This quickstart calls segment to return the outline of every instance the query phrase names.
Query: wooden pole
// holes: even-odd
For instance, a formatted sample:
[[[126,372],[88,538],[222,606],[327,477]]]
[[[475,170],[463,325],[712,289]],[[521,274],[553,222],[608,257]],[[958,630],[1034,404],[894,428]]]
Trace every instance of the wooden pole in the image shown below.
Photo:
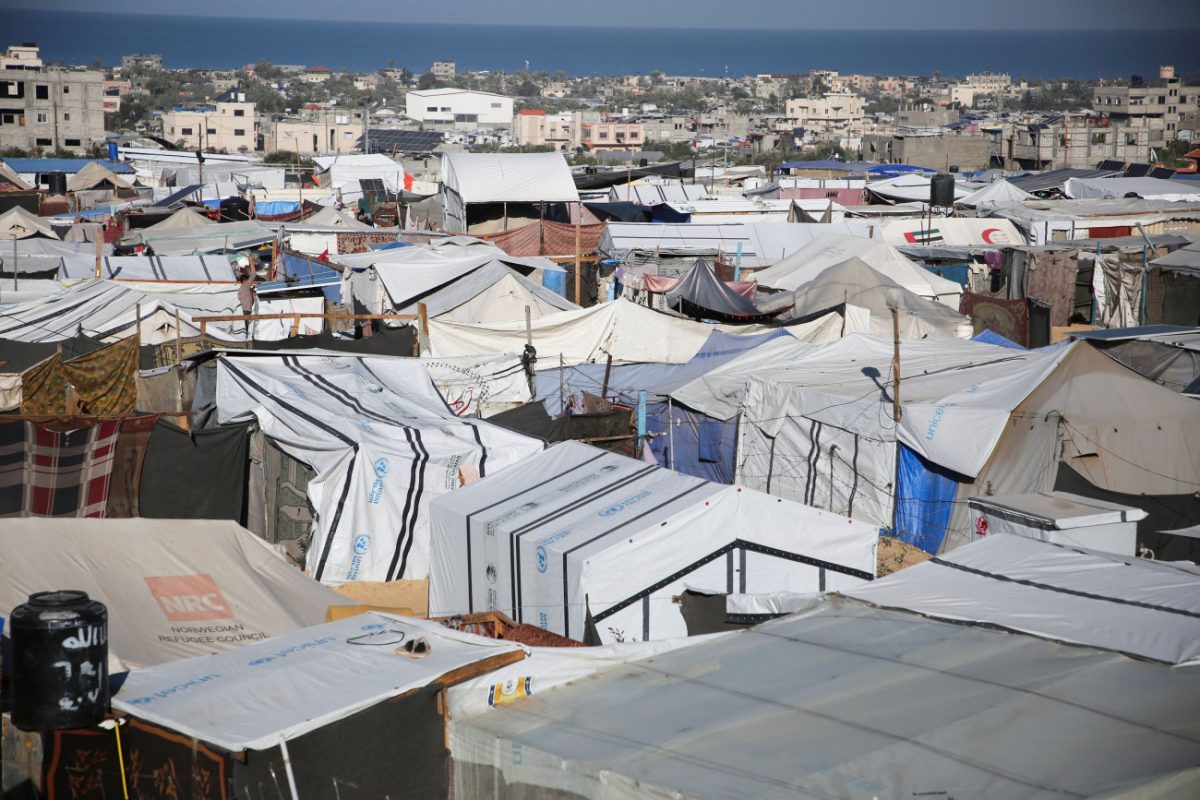
[[[894,345],[893,372],[893,411],[894,421],[898,425],[901,419],[900,389],[901,375],[900,350],[899,315],[898,307],[891,307],[893,323]]]
[[[140,302],[135,305],[136,327],[137,346],[140,348],[141,344],[141,323]]]
[[[418,339],[420,350],[427,354],[429,351],[429,338],[428,315],[426,303],[418,303],[419,333]]]
[[[601,397],[604,398],[607,396],[611,374],[612,364],[612,356],[610,352],[607,357],[605,370],[602,388]]]
[[[180,363],[182,359],[181,337],[180,322],[180,315],[178,309],[176,309],[174,314],[175,318],[175,344],[176,364]]]
[[[99,235],[96,240],[95,271],[94,277],[97,279],[101,279],[102,267],[102,255],[103,235]]]
[[[575,303],[577,306],[581,305],[581,231],[582,209],[582,201],[578,205],[578,210],[575,229],[575,260],[574,264],[575,272]]]

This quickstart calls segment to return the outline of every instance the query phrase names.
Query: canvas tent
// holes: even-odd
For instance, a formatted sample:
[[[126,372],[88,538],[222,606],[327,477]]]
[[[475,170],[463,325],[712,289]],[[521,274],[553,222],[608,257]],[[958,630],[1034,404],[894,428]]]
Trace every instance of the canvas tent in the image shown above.
[[[335,191],[340,190],[342,202],[349,204],[354,203],[364,196],[362,181],[380,180],[387,191],[394,195],[406,189],[406,177],[403,166],[386,155],[376,154],[342,154],[314,157],[314,163],[318,169],[313,176],[321,188]]]
[[[255,418],[264,434],[289,455],[311,466],[316,474],[306,490],[315,513],[312,545],[306,555],[309,574],[322,581],[421,579],[427,577],[430,542],[428,507],[432,498],[451,491],[461,483],[509,466],[540,450],[542,443],[475,419],[455,416],[420,364],[404,358],[364,357],[283,356],[276,358],[225,355],[217,361],[216,406],[221,424]]]
[[[151,282],[158,281],[209,283],[215,282],[234,283],[236,279],[233,268],[228,258],[222,255],[210,256],[138,256],[104,257],[101,262],[101,276],[110,280]],[[94,256],[73,256],[62,258],[59,279],[85,279],[95,276],[96,260]]]
[[[457,720],[451,731],[456,796],[609,798],[661,798],[924,797],[952,792],[955,797],[1162,797],[1191,795],[1200,787],[1194,721],[1200,712],[1200,673],[1127,658],[1123,655],[871,607],[851,599],[832,597],[813,601],[803,612],[744,631],[715,635],[695,645],[604,669],[590,677]]]
[[[1011,221],[1000,219],[946,218],[926,219],[888,220],[881,225],[882,240],[901,247],[910,246],[940,247],[1007,246],[1025,244],[1025,238]]]
[[[1015,186],[1007,180],[1000,178],[956,200],[956,205],[968,208],[980,208],[997,203],[1018,203],[1037,198],[1035,196]]]
[[[580,443],[566,441],[522,462],[520,469],[502,472],[432,503],[434,532],[430,585],[430,614],[443,615],[498,609],[518,620],[583,641],[649,640],[687,635],[683,620],[670,598],[686,585],[745,591],[820,591],[852,586],[874,578],[876,531],[870,526],[748,490],[712,484]]]
[[[68,178],[67,187],[70,192],[95,189],[129,190],[133,188],[131,183],[115,174],[101,163],[95,161],[88,164]]]
[[[904,288],[924,298],[940,302],[957,310],[963,289],[962,285],[936,275],[903,256],[895,247],[885,242],[835,234],[822,234],[780,262],[755,274],[760,285],[792,291],[813,280],[823,271],[852,257],[857,257]]]
[[[542,217],[542,204],[578,203],[580,198],[562,153],[489,154],[477,153],[444,153],[442,157],[442,180],[444,197],[443,230],[454,233],[490,233],[513,228]]]
[[[1070,199],[1125,198],[1133,196],[1144,199],[1153,199],[1171,202],[1200,202],[1200,187],[1189,182],[1148,177],[1108,177],[1091,179],[1081,178],[1072,178],[1067,180],[1064,186],[1064,193]]]
[[[887,179],[867,182],[866,189],[868,193],[886,202],[918,202],[927,205],[931,198],[931,174],[906,174]],[[970,190],[956,180],[954,187],[954,196],[956,201],[969,194]]]
[[[717,278],[711,266],[702,260],[697,260],[688,274],[663,294],[666,306],[694,319],[705,319],[731,323],[743,323],[763,321],[775,316],[785,309],[780,308],[767,311],[759,310],[752,299],[742,295]]]
[[[1163,562],[1053,544],[1021,536],[997,534],[898,572],[871,585],[846,589],[846,595],[881,607],[898,608],[954,622],[979,623],[1050,639],[1112,650],[1173,665],[1200,664],[1200,568],[1184,562]]]
[[[6,617],[33,592],[63,587],[82,590],[109,607],[109,650],[125,668],[145,667],[231,649],[322,622],[329,606],[348,604],[347,600],[297,571],[267,543],[230,521],[177,519],[168,524],[150,519],[83,519],[53,518],[6,519],[0,529],[0,616]]]
[[[20,240],[38,236],[53,239],[60,239],[48,221],[28,211],[20,206],[14,206],[0,215],[0,240]]]

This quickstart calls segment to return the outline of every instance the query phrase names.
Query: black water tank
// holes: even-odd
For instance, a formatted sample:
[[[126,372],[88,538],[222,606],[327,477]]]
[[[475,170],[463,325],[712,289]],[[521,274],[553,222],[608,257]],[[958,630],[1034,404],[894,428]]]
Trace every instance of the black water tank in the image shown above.
[[[938,173],[930,181],[930,206],[951,208],[954,204],[954,196],[955,180],[951,175],[944,173]]]
[[[46,179],[48,186],[50,195],[65,195],[67,192],[67,177],[66,173],[60,172],[51,172],[46,174]]]
[[[88,727],[102,721],[108,713],[109,697],[107,655],[107,609],[102,603],[92,600],[83,591],[61,590],[32,594],[26,603],[15,608],[10,617],[12,652],[12,721],[21,730],[36,731]]]

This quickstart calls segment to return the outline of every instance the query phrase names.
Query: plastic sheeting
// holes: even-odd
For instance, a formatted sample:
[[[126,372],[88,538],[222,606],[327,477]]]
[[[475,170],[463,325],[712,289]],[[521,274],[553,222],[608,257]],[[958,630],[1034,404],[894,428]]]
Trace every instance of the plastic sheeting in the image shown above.
[[[760,312],[752,300],[735,291],[715,275],[711,267],[704,261],[698,260],[685,277],[680,280],[664,294],[665,304],[695,318],[719,319],[723,321],[747,321],[768,318],[775,314]]]
[[[591,623],[602,643],[686,636],[686,624],[671,598],[686,586],[700,585],[720,591],[791,592],[831,590],[873,579],[877,533],[871,526],[747,490],[716,485],[583,444],[562,442],[513,469],[471,485],[432,503],[434,548],[431,562],[430,609],[433,616],[499,609],[516,619],[582,641]]]
[[[895,506],[896,521],[894,536],[929,553],[937,553],[941,548],[956,500],[959,482],[953,474],[932,464],[902,444],[898,453],[898,488]]]
[[[520,645],[452,631],[436,622],[372,613],[365,614],[296,631],[232,651],[133,671],[113,700],[114,708],[230,751],[267,749],[414,689],[434,683],[454,670],[492,660],[496,665],[520,656]],[[423,637],[430,647],[427,656],[416,660],[404,652],[403,644]]]
[[[475,419],[455,417],[421,365],[405,359],[354,357],[332,358],[288,355],[277,358],[223,356],[218,362],[216,399],[220,423],[256,418],[263,432],[289,455],[312,466],[317,476],[308,485],[308,498],[317,515],[306,565],[312,575],[320,581],[421,579],[429,576],[430,535],[428,509],[432,498],[452,491],[465,481],[511,465],[543,448],[540,442]]]
[[[916,797],[952,793],[956,797],[1024,797],[1089,796],[1156,780],[1163,774],[1194,767],[1197,742],[1195,721],[1200,715],[1200,673],[976,627],[949,624],[908,613],[874,609],[852,600],[832,598],[816,602],[804,613],[642,660],[467,718],[456,719],[450,728],[456,797],[664,798]]]
[[[236,279],[231,263],[224,255],[212,256],[141,256],[103,257],[101,264],[101,274],[103,278],[128,281],[215,282],[233,283]],[[85,279],[95,277],[96,258],[92,256],[66,256],[62,258],[59,279]]]
[[[126,668],[154,665],[230,649],[324,621],[328,606],[348,604],[347,600],[298,572],[268,545],[237,524],[229,521],[125,519],[117,520],[53,519],[5,519],[0,536],[5,558],[0,559],[0,616],[6,617],[33,592],[64,586],[85,591],[108,606],[110,651]]]

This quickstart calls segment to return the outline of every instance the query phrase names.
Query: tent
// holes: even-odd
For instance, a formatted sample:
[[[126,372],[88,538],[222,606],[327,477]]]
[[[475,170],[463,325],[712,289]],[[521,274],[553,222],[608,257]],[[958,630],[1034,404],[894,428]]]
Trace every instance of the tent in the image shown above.
[[[69,177],[67,181],[67,189],[71,192],[94,189],[133,190],[132,184],[125,179],[118,176],[99,162],[91,162]]]
[[[1181,181],[1148,177],[1107,177],[1094,179],[1080,178],[1072,178],[1067,180],[1064,186],[1064,192],[1068,198],[1075,199],[1118,198],[1136,197],[1146,199],[1154,199],[1171,202],[1200,202],[1200,186],[1192,185]]]
[[[730,323],[744,323],[764,321],[776,316],[786,309],[781,308],[764,311],[757,308],[752,298],[748,298],[737,292],[716,276],[711,266],[702,260],[697,260],[688,274],[664,294],[665,305],[694,319],[706,319]]]
[[[874,578],[877,531],[871,526],[741,488],[721,486],[576,442],[564,442],[522,462],[520,469],[505,471],[454,492],[431,504],[434,548],[431,559],[430,608],[432,615],[463,614],[492,609],[568,637],[605,642],[659,639],[687,635],[684,621],[669,599],[686,585],[744,591],[823,591],[852,586]]]
[[[859,257],[852,257],[825,270],[793,292],[783,292],[765,299],[759,305],[764,309],[778,308],[787,311],[787,318],[801,320],[810,319],[830,311],[839,311],[844,317],[844,333],[869,333],[882,336],[891,335],[893,331],[892,308],[900,311],[900,337],[908,339],[955,336],[968,320],[945,305],[920,297],[871,267]]]
[[[120,716],[118,736],[104,727],[59,731],[46,739],[45,785],[51,796],[71,796],[71,786],[79,786],[79,764],[104,764],[87,772],[88,788],[99,796],[182,796],[190,786],[202,797],[396,797],[433,800],[449,796],[445,690],[464,679],[522,659],[520,645],[453,631],[435,622],[369,613],[295,631],[229,652],[132,671],[112,702]],[[426,648],[424,657],[411,657],[403,646],[418,641]]]
[[[940,302],[957,310],[963,289],[960,284],[937,276],[903,256],[895,247],[887,243],[853,236],[822,234],[775,265],[756,273],[755,277],[761,285],[792,291],[813,280],[823,271],[852,257],[857,257],[904,288],[924,298]]]
[[[149,245],[156,255],[186,255],[227,250],[240,250],[272,243],[276,238],[276,232],[252,220],[236,222],[215,223],[198,213],[187,209],[182,209],[169,218],[149,228],[134,231],[123,238],[121,243],[126,246]]]
[[[928,174],[906,174],[887,179],[867,182],[866,187],[868,193],[887,202],[919,202],[927,205],[931,198],[931,184],[932,176]],[[972,192],[960,182],[956,181],[954,187],[954,195],[956,202]]]
[[[913,613],[874,608],[853,599],[829,597],[810,602],[802,612],[746,630],[710,636],[692,645],[601,669],[583,679],[457,718],[451,732],[455,796],[509,799],[532,796],[585,798],[734,797],[776,798],[925,797],[952,792],[954,797],[1188,797],[1200,790],[1194,721],[1200,713],[1200,673],[1022,635],[931,619]],[[535,687],[540,677],[532,660],[525,672]]]
[[[59,517],[6,519],[0,529],[0,616],[6,617],[33,592],[56,588],[81,589],[108,607],[110,651],[125,668],[151,666],[235,648],[322,622],[329,606],[347,604],[345,599],[297,571],[274,549],[242,527],[231,521],[176,519],[167,524],[151,519],[80,519]]]
[[[408,359],[380,357],[342,357],[284,355],[276,358],[226,355],[218,359],[215,391],[218,421],[223,424],[255,418],[264,434],[287,454],[311,466],[316,474],[306,489],[315,516],[312,544],[306,554],[308,571],[318,580],[334,584],[349,580],[423,579],[429,575],[429,502],[466,482],[516,463],[541,449],[541,443],[473,418],[458,417],[449,408],[421,364]]]
[[[144,233],[160,233],[168,231],[186,230],[219,224],[192,206],[181,208],[164,219],[140,231]]]
[[[342,203],[354,204],[365,195],[362,181],[380,180],[383,188],[393,195],[398,194],[411,186],[402,164],[385,155],[377,154],[340,154],[328,156],[317,156],[313,160],[317,170],[314,174],[314,179],[322,189],[340,190]]]
[[[901,247],[907,246],[942,247],[1004,246],[1025,244],[1025,238],[1011,221],[1000,219],[949,218],[917,219],[885,221],[880,227],[882,240]]]
[[[580,199],[568,166],[561,153],[490,154],[479,153],[444,153],[442,157],[442,180],[444,196],[443,229],[448,232],[488,233],[507,229],[542,217],[540,205],[559,203],[578,203]]]
[[[20,206],[14,206],[0,214],[0,240],[10,241],[40,236],[50,239],[60,239],[48,221],[28,211]]]
[[[234,283],[236,279],[231,263],[224,255],[211,256],[138,256],[104,257],[101,262],[101,276],[112,280],[153,282],[158,281],[207,283],[216,282]],[[71,256],[62,258],[59,279],[79,279],[90,278],[95,275],[96,260],[94,256]]]
[[[17,191],[33,191],[34,187],[25,181],[7,164],[0,160],[0,184],[7,184]]]
[[[288,230],[296,230],[306,228],[332,228],[352,230],[376,230],[371,226],[356,219],[344,211],[328,205],[311,216],[306,218],[300,223],[290,223],[286,225]]]
[[[1011,202],[1019,203],[1024,201],[1037,199],[1035,196],[1015,186],[1007,180],[1000,178],[956,200],[956,205],[968,208],[980,208],[994,203]]]
[[[1200,567],[1182,562],[1160,562],[1075,547],[1062,546],[1015,535],[995,534],[932,560],[911,566],[871,585],[849,588],[844,594],[881,607],[897,608],[948,621],[987,625],[1058,641],[1112,650],[1173,665],[1200,664]]]

